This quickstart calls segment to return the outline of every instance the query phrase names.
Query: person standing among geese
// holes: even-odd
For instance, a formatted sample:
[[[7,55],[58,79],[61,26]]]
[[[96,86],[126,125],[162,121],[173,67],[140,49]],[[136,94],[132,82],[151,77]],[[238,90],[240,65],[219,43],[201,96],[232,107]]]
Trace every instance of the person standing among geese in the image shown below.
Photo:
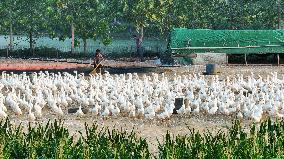
[[[105,58],[105,56],[101,53],[100,49],[97,49],[95,53],[94,62],[94,67],[95,69],[99,69],[99,73],[101,73],[103,66],[101,63],[102,63],[102,62]]]

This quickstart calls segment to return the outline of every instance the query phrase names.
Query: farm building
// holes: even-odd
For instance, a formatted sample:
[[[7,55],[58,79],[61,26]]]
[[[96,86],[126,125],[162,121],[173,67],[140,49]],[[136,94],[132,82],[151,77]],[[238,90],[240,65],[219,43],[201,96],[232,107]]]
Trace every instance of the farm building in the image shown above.
[[[221,30],[199,29],[192,29],[178,28],[180,29],[175,29],[171,32],[168,46],[168,50],[167,55],[172,57],[176,63],[185,64],[191,64],[198,63],[198,59],[204,62],[216,59],[218,63],[224,63],[228,61],[227,55],[249,55],[256,54],[262,56],[271,55],[275,54],[276,55],[284,53],[284,30]]]

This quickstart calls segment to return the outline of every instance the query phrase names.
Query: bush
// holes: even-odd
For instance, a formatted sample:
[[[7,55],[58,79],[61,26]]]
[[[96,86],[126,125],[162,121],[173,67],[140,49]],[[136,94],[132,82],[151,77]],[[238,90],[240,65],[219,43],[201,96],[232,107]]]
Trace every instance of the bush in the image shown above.
[[[33,50],[34,53],[31,53],[30,49],[26,48],[10,51],[6,49],[0,49],[0,56],[3,57],[7,57],[7,50],[8,52],[8,57],[19,58],[50,58],[65,59],[67,58],[84,59],[94,58],[94,55],[90,53],[86,53],[76,52],[72,53],[69,51],[63,51],[55,48],[39,47],[38,47]],[[122,49],[118,54],[117,50],[113,50],[113,52],[107,52],[106,55],[108,59],[115,59],[128,58],[132,58],[136,57],[135,53],[133,52],[128,52],[132,50],[125,49],[125,50]],[[159,55],[159,53],[150,50],[146,50],[144,53],[145,58],[146,57],[151,58],[155,57]]]
[[[11,51],[8,53],[8,57],[19,58],[56,58],[60,59],[73,58],[79,59],[86,58],[90,58],[94,56],[91,54],[78,53],[74,52],[75,53],[61,51],[55,48],[50,48],[42,47],[40,48],[36,48],[32,51],[35,53],[31,53],[30,49],[25,48]],[[3,57],[7,57],[7,49],[4,49],[0,50],[0,56]]]

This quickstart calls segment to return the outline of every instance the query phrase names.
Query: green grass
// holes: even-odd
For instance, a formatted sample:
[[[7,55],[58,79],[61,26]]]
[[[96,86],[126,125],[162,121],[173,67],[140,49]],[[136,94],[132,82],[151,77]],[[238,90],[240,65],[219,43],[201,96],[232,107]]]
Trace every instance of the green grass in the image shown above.
[[[219,131],[213,134],[209,131],[203,133],[193,130],[188,134],[184,136],[177,136],[175,137],[168,133],[164,136],[164,141],[159,143],[158,148],[158,154],[154,156],[150,152],[146,139],[138,137],[134,131],[128,132],[122,130],[104,128],[100,130],[97,125],[85,125],[85,133],[77,137],[73,136],[69,133],[68,129],[64,127],[61,121],[48,122],[47,124],[38,124],[35,126],[28,125],[27,130],[23,130],[23,126],[13,126],[9,120],[0,121],[0,158],[10,159],[11,158],[32,159],[39,158],[43,159],[50,158],[66,159],[64,158],[85,159],[98,158],[103,159],[112,158],[123,159],[134,158],[132,159],[145,158],[177,159],[188,158],[207,158],[211,159],[218,158],[224,159],[247,158],[284,158],[284,121],[273,122],[269,120],[263,122],[259,125],[252,125],[250,129],[244,130],[242,124],[238,121],[234,121],[233,125],[227,132]]]

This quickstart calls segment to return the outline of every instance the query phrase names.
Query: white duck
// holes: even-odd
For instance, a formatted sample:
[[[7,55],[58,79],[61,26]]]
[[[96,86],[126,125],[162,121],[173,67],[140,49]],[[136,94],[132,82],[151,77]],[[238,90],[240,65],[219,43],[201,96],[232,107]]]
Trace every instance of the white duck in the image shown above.
[[[76,111],[75,115],[79,117],[85,116],[84,115],[84,114],[82,110],[81,104],[80,104],[79,109]]]

